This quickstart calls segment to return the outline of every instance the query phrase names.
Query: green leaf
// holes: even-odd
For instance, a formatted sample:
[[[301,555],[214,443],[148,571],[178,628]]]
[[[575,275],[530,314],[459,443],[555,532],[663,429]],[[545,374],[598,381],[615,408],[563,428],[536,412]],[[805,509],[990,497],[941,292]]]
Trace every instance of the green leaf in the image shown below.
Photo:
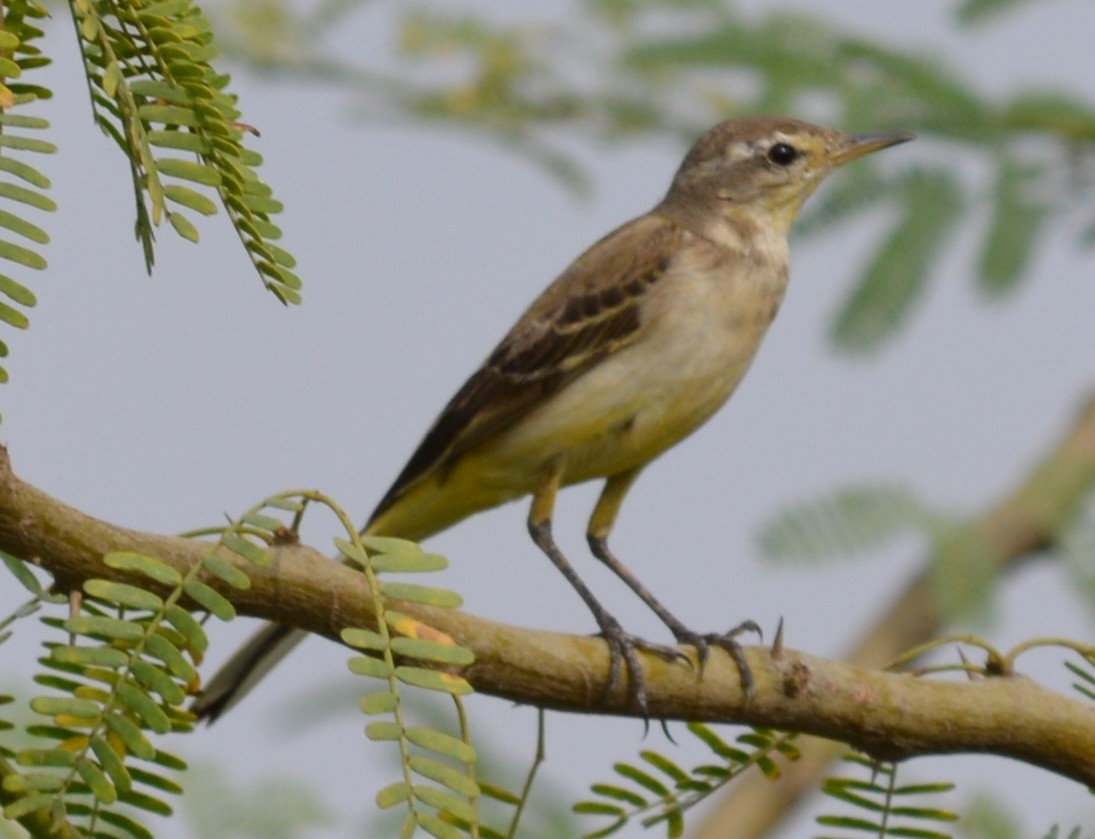
[[[1030,193],[1041,173],[1038,169],[1022,166],[1008,157],[998,167],[993,213],[988,233],[982,248],[979,265],[979,287],[987,296],[998,298],[1013,292],[1029,268],[1035,246],[1039,241],[1051,213],[1047,202],[1034,199]]]
[[[624,763],[616,763],[613,768],[620,775],[632,781],[660,797],[665,797],[669,795],[670,791],[661,781],[637,767]]]
[[[413,755],[409,758],[408,765],[413,771],[424,777],[439,783],[458,794],[468,798],[473,798],[479,795],[479,789],[475,781],[463,772],[426,756],[418,755]]]
[[[637,808],[645,807],[648,803],[647,799],[632,790],[609,784],[599,783],[591,786],[591,791],[597,795],[607,798],[618,800]]]
[[[386,809],[409,800],[411,793],[411,788],[406,782],[398,782],[389,785],[378,792],[375,799],[377,806],[382,809]]]
[[[209,198],[187,187],[176,184],[169,184],[164,186],[164,195],[168,200],[186,207],[207,216],[211,216],[217,213],[217,205]]]
[[[153,580],[164,585],[175,586],[181,582],[182,576],[178,571],[163,561],[153,557],[134,552],[119,552],[108,553],[104,558],[104,563],[109,567],[120,570],[136,571]]]
[[[393,672],[391,667],[382,659],[375,658],[368,656],[356,656],[349,659],[348,664],[350,671],[358,675],[366,676],[383,679],[389,678]]]
[[[146,649],[148,653],[162,661],[171,673],[177,678],[184,682],[194,681],[198,675],[192,664],[184,657],[177,647],[162,634],[153,633],[146,639]]]
[[[381,554],[390,554],[400,556],[416,556],[423,553],[422,548],[416,543],[408,540],[391,537],[387,537],[368,535],[364,535],[360,537],[362,545],[368,550]]]
[[[198,118],[191,109],[168,105],[143,105],[138,108],[138,116],[147,123],[159,123],[165,125],[189,127],[193,128],[199,125]]]
[[[197,229],[182,213],[176,212],[168,212],[167,217],[169,222],[180,237],[192,243],[197,243],[200,239],[200,235]]]
[[[413,584],[393,582],[380,582],[380,592],[384,597],[394,600],[401,600],[438,607],[449,608],[459,608],[463,603],[462,599],[457,593],[444,589]]]
[[[16,263],[35,270],[44,270],[47,266],[47,262],[41,255],[36,252],[8,241],[0,240],[0,258]]]
[[[209,154],[210,144],[202,135],[190,131],[174,130],[157,130],[148,132],[148,140],[150,145],[157,148],[171,149],[192,152],[196,154]]]
[[[163,816],[168,816],[172,815],[172,810],[170,806],[164,802],[151,796],[132,790],[120,791],[118,797],[120,801],[131,806],[156,814]]]
[[[476,759],[476,753],[474,747],[460,739],[447,734],[423,727],[410,727],[405,730],[405,735],[409,741],[420,747],[465,763],[473,763]]]
[[[24,162],[8,156],[0,156],[0,170],[9,173],[42,190],[48,189],[52,186],[50,179],[33,167]],[[37,193],[30,193],[40,200],[48,201],[49,206],[39,208],[52,210],[57,208],[53,202]],[[4,197],[13,197],[13,196],[0,193]]]
[[[64,624],[67,631],[75,635],[91,635],[126,641],[137,641],[143,638],[145,634],[145,628],[139,624],[115,618],[107,617],[80,615],[66,620]]]
[[[24,794],[30,792],[57,792],[63,787],[65,779],[62,775],[46,772],[28,773],[16,775],[9,775],[3,779],[3,791]]]
[[[144,760],[150,760],[156,755],[156,750],[137,725],[130,718],[118,713],[108,713],[104,719],[107,726],[125,745],[127,750],[134,755]]]
[[[648,750],[644,750],[639,753],[642,759],[656,768],[671,779],[678,784],[689,780],[689,775],[671,760],[658,753]]]
[[[117,696],[124,706],[135,714],[148,728],[159,734],[166,734],[170,729],[170,721],[162,709],[144,692],[129,684],[120,684],[117,688]]]
[[[50,154],[55,153],[57,149],[56,145],[51,142],[31,137],[0,133],[0,148]]]
[[[250,588],[251,581],[247,574],[225,559],[215,554],[210,554],[203,559],[202,568],[237,590],[245,590]]]
[[[131,771],[135,782],[176,795],[182,794],[183,789],[178,783],[163,776],[134,766]],[[155,762],[179,772],[185,772],[187,767],[184,761],[161,752],[156,753]]]
[[[121,757],[117,754],[106,740],[99,736],[92,736],[90,743],[91,747],[104,771],[108,774],[114,786],[120,789],[130,789],[132,782],[131,777]]]
[[[273,534],[278,532],[283,526],[281,521],[276,518],[253,511],[244,515],[241,520],[243,524],[248,524],[258,529]]]
[[[877,251],[856,287],[838,314],[831,331],[831,338],[838,349],[849,352],[865,353],[876,349],[895,335],[923,294],[930,269],[957,228],[957,220],[962,210],[962,195],[956,178],[949,172],[936,170],[918,172],[905,179],[903,191],[904,215]]]
[[[17,754],[18,763],[22,766],[35,767],[47,767],[74,768],[76,760],[76,755],[63,749],[51,748],[53,749],[24,749]],[[65,729],[60,729],[66,735],[70,733]]]
[[[521,797],[514,793],[501,787],[485,782],[480,782],[480,788],[481,794],[485,797],[493,799],[512,806],[518,806],[521,802]]]
[[[38,244],[48,244],[49,236],[44,230],[20,217],[4,210],[0,210],[0,225]],[[25,302],[21,299],[15,298],[25,305],[33,305],[33,302]],[[30,294],[29,290],[26,294]]]
[[[471,665],[474,661],[474,656],[470,649],[452,644],[444,644],[433,641],[411,638],[397,637],[391,640],[391,649],[398,655],[432,663],[463,666]]]
[[[31,307],[35,305],[37,301],[33,293],[24,286],[5,275],[0,274],[0,293],[5,294],[16,302],[24,306]]]
[[[34,697],[30,703],[31,709],[40,714],[53,717],[60,716],[72,717],[83,720],[98,721],[101,715],[101,709],[97,703],[87,700],[70,697]]]
[[[17,580],[33,595],[38,596],[45,592],[40,582],[25,562],[3,551],[0,551],[0,559]]]
[[[373,630],[362,628],[344,628],[340,634],[340,638],[348,645],[360,649],[375,651],[382,651],[388,646],[383,636]]]
[[[1019,5],[1030,2],[1030,0],[962,0],[955,11],[956,18],[962,25],[969,25],[982,24]]]
[[[393,741],[401,739],[403,735],[403,728],[396,723],[390,721],[378,720],[370,722],[366,725],[365,732],[368,738],[375,741]]]
[[[107,805],[114,803],[117,799],[117,792],[101,769],[91,760],[85,758],[76,762],[76,770],[98,800]]]
[[[29,322],[24,313],[11,307],[0,301],[0,320],[7,323],[15,328],[24,329],[29,326]]]
[[[83,586],[85,593],[92,597],[104,600],[111,603],[142,610],[157,611],[163,606],[163,601],[159,596],[140,588],[127,584],[98,579],[86,580]]]
[[[336,550],[345,557],[361,568],[365,568],[370,567],[370,558],[364,549],[344,539],[337,538],[333,540]]]
[[[83,667],[96,667],[119,668],[126,666],[129,661],[129,655],[122,650],[108,647],[87,647],[63,645],[52,648],[50,655],[51,660],[64,664],[74,664]]]
[[[205,652],[208,647],[208,639],[201,626],[189,612],[176,604],[172,604],[164,611],[165,619],[184,637],[189,648],[199,653]]]
[[[378,573],[413,573],[442,571],[448,567],[448,560],[443,556],[433,553],[418,552],[413,554],[408,553],[394,554],[381,553],[372,557],[372,566],[374,571]]]
[[[417,825],[436,839],[465,839],[465,833],[446,820],[427,812],[418,814]]]
[[[56,799],[54,795],[42,793],[42,794],[22,796],[12,803],[4,807],[3,814],[6,819],[13,821],[40,810],[47,810],[53,805]]]
[[[16,201],[47,212],[52,212],[56,210],[56,204],[51,198],[33,190],[5,181],[0,181],[0,198]],[[0,160],[4,160],[3,156],[0,156]],[[1,163],[0,168],[4,168]]]
[[[189,579],[183,587],[186,594],[199,605],[220,619],[226,621],[232,620],[235,616],[235,610],[231,603],[209,586],[195,579]]]
[[[395,675],[400,681],[413,686],[447,693],[454,696],[460,696],[469,694],[473,692],[472,688],[464,679],[444,673],[417,667],[401,666],[396,668]]]
[[[119,828],[125,832],[132,839],[155,839],[152,833],[145,827],[128,816],[111,810],[101,809],[98,814],[98,818],[104,822]]]
[[[389,693],[383,692],[375,692],[362,697],[359,703],[359,706],[363,714],[370,715],[389,713],[395,710],[399,704],[398,698]]]
[[[442,812],[449,813],[469,823],[476,823],[477,815],[473,806],[465,799],[445,790],[426,785],[415,785],[411,788],[416,798],[425,803],[436,808]]]
[[[133,80],[129,86],[131,92],[136,96],[143,96],[153,100],[158,100],[175,105],[190,105],[193,101],[184,88],[171,82],[149,79]]]
[[[764,524],[758,536],[758,542],[766,557],[780,561],[797,561],[840,557],[876,550],[911,530],[929,528],[936,518],[908,489],[898,486],[865,486],[847,487],[785,508]]]
[[[222,545],[228,550],[242,557],[254,565],[261,567],[269,567],[271,560],[267,550],[242,536],[235,533],[228,533],[222,539]]]

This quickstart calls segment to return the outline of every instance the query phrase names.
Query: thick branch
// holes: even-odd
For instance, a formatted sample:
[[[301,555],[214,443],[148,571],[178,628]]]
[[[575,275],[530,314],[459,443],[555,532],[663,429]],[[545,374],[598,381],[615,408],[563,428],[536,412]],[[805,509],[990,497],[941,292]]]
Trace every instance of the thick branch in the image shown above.
[[[1072,426],[1043,460],[1036,464],[1012,493],[976,518],[972,526],[985,539],[999,573],[1013,569],[1051,545],[1063,525],[1069,521],[1095,486],[1095,397],[1084,405]],[[803,796],[813,791],[831,761],[843,754],[844,747],[830,741],[813,741],[802,745],[803,758],[788,770],[780,784],[772,784],[760,779],[750,779],[733,789],[692,835],[694,839],[715,839],[726,835],[726,826],[732,823],[735,837],[764,837],[780,823]],[[918,575],[881,613],[880,617],[849,653],[845,660],[860,666],[872,668],[884,667],[904,651],[929,640],[940,631],[943,620],[933,594],[931,575],[934,559],[927,556]]]
[[[1021,677],[995,678],[972,683],[936,682],[846,665],[784,650],[776,659],[765,648],[753,647],[745,651],[757,681],[757,697],[745,704],[736,669],[728,657],[716,650],[703,674],[646,656],[648,706],[655,717],[741,722],[807,732],[852,743],[869,752],[892,758],[962,751],[988,752],[1024,760],[1090,785],[1095,785],[1095,709],[1047,690]],[[608,671],[608,654],[602,640],[506,626],[464,613],[400,604],[400,608],[473,649],[477,661],[464,673],[478,691],[522,702],[575,712],[628,714],[625,684],[605,699],[601,693]],[[209,551],[208,543],[141,533],[113,526],[64,505],[18,479],[0,449],[0,548],[47,568],[61,588],[76,587],[88,578],[129,579],[100,561],[109,551],[128,550],[151,554],[185,572]],[[371,622],[371,599],[362,575],[305,547],[282,547],[270,569],[245,567],[253,583],[246,591],[222,590],[241,613],[275,620],[335,639],[343,627]],[[1095,479],[1095,434],[1090,431],[1087,452]],[[1020,539],[1024,552],[1041,540]],[[1014,526],[998,532],[1016,533]]]

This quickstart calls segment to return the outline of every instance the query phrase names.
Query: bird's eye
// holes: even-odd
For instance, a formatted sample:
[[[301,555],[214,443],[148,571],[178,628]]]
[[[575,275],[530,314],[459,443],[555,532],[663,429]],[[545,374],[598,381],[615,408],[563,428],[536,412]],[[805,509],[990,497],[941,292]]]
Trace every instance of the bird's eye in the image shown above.
[[[799,156],[798,150],[789,144],[780,142],[772,145],[768,151],[767,156],[770,161],[780,166],[788,166],[796,160]]]

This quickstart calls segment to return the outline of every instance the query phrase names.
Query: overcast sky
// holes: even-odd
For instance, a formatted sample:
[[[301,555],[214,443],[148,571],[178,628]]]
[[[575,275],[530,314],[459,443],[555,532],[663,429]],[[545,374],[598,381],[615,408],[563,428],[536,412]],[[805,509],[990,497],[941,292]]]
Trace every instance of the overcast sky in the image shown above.
[[[266,85],[237,73],[245,120],[262,128],[263,173],[287,206],[282,222],[305,284],[305,306],[286,310],[263,292],[226,223],[202,225],[202,248],[160,234],[156,276],[147,279],[132,234],[132,202],[125,163],[91,123],[66,20],[51,24],[52,51],[70,50],[48,73],[58,96],[47,109],[62,151],[45,165],[61,210],[46,222],[53,236],[29,332],[9,340],[11,383],[0,389],[4,440],[18,475],[84,511],[122,525],[166,534],[221,521],[270,493],[292,487],[320,487],[364,520],[436,414],[534,295],[592,241],[660,199],[684,149],[661,142],[580,151],[597,179],[594,199],[581,203],[540,172],[490,146],[437,130],[351,125],[340,99],[307,87]],[[796,243],[788,298],[750,375],[729,406],[706,427],[649,469],[632,492],[613,537],[616,550],[666,604],[698,629],[724,628],[749,616],[769,629],[785,616],[790,644],[820,655],[839,655],[916,567],[924,547],[910,541],[881,557],[819,571],[778,569],[762,563],[755,545],[756,529],[781,505],[836,485],[879,480],[904,482],[932,503],[974,513],[1008,490],[1067,423],[1093,381],[1091,261],[1073,246],[1075,230],[1054,231],[1034,266],[1035,281],[1003,306],[983,306],[969,280],[978,242],[969,236],[950,251],[919,316],[887,352],[870,364],[834,359],[823,344],[828,319],[871,249],[873,229]],[[316,837],[358,836],[354,822],[394,771],[376,760],[377,746],[351,735],[365,724],[353,705],[343,649],[313,640],[222,724],[172,748],[195,760],[216,759],[244,787],[278,772],[321,778],[343,821]],[[1041,3],[963,40],[950,29],[947,2],[818,1],[742,6],[808,10],[949,61],[986,89],[1007,93],[1018,83],[1064,86],[1095,101],[1090,42],[1095,13],[1083,0]],[[594,630],[584,606],[526,538],[524,503],[470,519],[428,543],[453,563],[443,582],[463,594],[468,610],[502,621],[575,633]],[[1095,809],[1085,791],[1025,765],[972,758],[911,763],[905,778],[961,780],[963,791],[1010,789],[1009,804],[1026,815],[1027,836],[1041,836],[1053,821],[1095,823]],[[591,781],[609,779],[611,763],[651,746],[696,763],[701,753],[643,735],[639,722],[550,715],[547,776],[576,800]],[[998,622],[985,632],[1002,648],[1038,634],[1091,638],[1091,624],[1052,567],[1027,567],[1003,584]],[[555,531],[582,574],[631,630],[663,638],[658,621],[586,556],[583,533],[597,488],[570,489],[560,498]],[[533,713],[482,697],[470,703],[476,736],[522,759],[533,749]],[[286,701],[307,685],[328,685],[348,699],[339,718],[295,737],[285,731]],[[1056,658],[1044,656],[1020,667],[1064,689],[1067,682]],[[218,661],[250,627],[214,627]],[[11,582],[0,585],[0,613],[21,597]],[[805,818],[782,836],[808,836]],[[886,154],[931,154],[913,144]],[[537,5],[546,20],[565,3]],[[34,643],[29,626],[12,643]]]

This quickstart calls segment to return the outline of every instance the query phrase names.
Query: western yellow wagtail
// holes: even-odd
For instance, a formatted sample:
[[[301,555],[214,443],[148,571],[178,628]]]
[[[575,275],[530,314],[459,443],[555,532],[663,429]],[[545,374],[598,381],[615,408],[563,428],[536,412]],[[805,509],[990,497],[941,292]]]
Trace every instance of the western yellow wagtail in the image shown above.
[[[910,134],[847,135],[791,119],[752,117],[724,121],[701,136],[685,157],[664,199],[654,209],[608,234],[575,260],[531,305],[486,360],[449,402],[371,517],[364,532],[419,541],[475,513],[526,495],[533,496],[527,524],[533,540],[568,580],[592,612],[611,651],[610,689],[626,662],[632,699],[645,714],[643,675],[636,649],[688,660],[678,648],[654,644],[626,632],[583,583],[552,538],[552,512],[559,487],[603,477],[606,482],[589,521],[587,535],[591,550],[661,618],[679,643],[695,645],[702,664],[710,644],[724,647],[736,658],[746,692],[752,691],[751,676],[734,635],[757,627],[750,620],[726,634],[696,634],[669,612],[609,550],[607,539],[628,490],[648,462],[690,434],[717,411],[741,381],[781,303],[788,280],[788,230],[803,201],[832,169],[868,153],[912,139]],[[215,718],[233,704],[304,636],[300,630],[272,624],[264,628],[214,676],[194,707],[199,716]]]

